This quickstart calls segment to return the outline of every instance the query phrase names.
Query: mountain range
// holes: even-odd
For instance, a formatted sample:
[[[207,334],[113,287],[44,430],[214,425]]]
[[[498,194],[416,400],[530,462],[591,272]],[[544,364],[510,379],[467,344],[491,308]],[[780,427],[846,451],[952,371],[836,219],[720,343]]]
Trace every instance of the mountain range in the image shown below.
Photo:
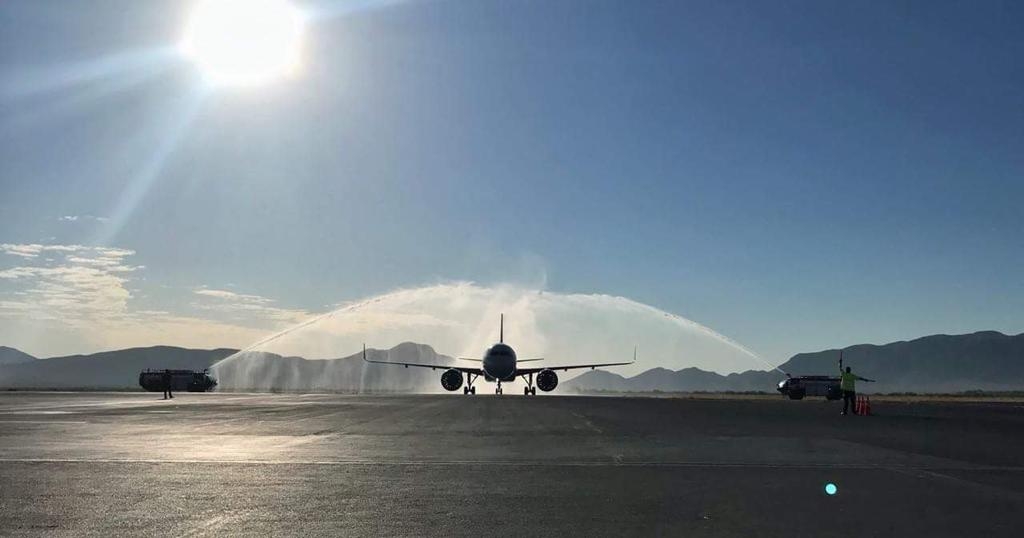
[[[882,345],[859,345],[796,355],[778,368],[793,375],[836,375],[840,351],[855,373],[879,382],[859,385],[861,392],[954,392],[968,390],[1024,390],[1024,334],[1010,335],[989,331],[963,335],[937,335]],[[267,391],[438,392],[440,372],[423,369],[370,365],[361,360],[361,354],[327,360],[311,360],[260,352],[248,352],[216,366],[213,372],[222,389]],[[166,346],[158,346],[43,359],[38,359],[10,347],[0,347],[0,389],[138,389],[137,381],[140,370],[165,368],[203,370],[238,352],[233,349],[198,350]],[[612,392],[774,391],[775,385],[786,376],[780,371],[749,371],[724,375],[693,368],[674,370],[656,367],[629,378],[604,370],[593,370],[563,382],[558,391],[571,393]],[[367,350],[372,359],[455,365],[455,359],[436,353],[430,346],[408,342],[387,350]]]
[[[0,366],[30,362],[31,362],[37,359],[32,356],[14,348],[4,346],[0,346]]]
[[[221,389],[267,391],[422,392],[439,388],[439,373],[428,369],[412,368],[399,373],[399,367],[377,366],[363,362],[360,353],[347,357],[327,360],[311,360],[261,352],[247,352],[214,367],[219,361],[237,353],[236,349],[223,348],[210,350],[190,349],[168,346],[154,346],[80,355],[40,359],[23,354],[28,360],[2,363],[0,367],[0,389],[138,389],[138,375],[144,369],[177,369],[202,370],[210,368]],[[367,350],[369,358],[380,360],[410,361],[437,364],[454,364],[453,359],[436,353],[429,345],[404,343],[387,350]]]
[[[860,383],[857,389],[863,392],[954,392],[970,390],[1004,391],[1024,389],[1024,334],[1006,335],[992,330],[962,335],[935,335],[881,345],[864,344],[796,355],[778,367],[780,371],[760,371],[754,370],[726,375],[690,368],[675,371],[657,368],[629,378],[607,371],[591,371],[564,383],[567,389],[582,393],[604,391],[624,392],[763,391],[771,391],[786,375],[837,375],[840,351],[846,364],[857,374],[877,381],[873,383]]]

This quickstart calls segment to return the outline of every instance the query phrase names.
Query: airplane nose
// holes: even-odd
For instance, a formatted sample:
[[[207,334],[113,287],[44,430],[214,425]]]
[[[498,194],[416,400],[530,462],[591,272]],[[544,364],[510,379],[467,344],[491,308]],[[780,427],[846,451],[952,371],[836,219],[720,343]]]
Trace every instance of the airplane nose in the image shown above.
[[[484,370],[491,376],[498,379],[506,380],[514,375],[514,360],[510,357],[489,357],[484,363]]]

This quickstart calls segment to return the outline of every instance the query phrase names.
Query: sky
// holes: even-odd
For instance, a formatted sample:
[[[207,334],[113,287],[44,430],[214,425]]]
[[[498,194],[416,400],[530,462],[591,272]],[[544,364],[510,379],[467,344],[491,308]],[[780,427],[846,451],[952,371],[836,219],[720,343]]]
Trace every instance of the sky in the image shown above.
[[[334,308],[390,292],[472,282],[483,289],[523,288],[573,296],[621,297],[690,319],[732,339],[775,365],[797,352],[983,330],[1024,333],[1024,5],[1019,2],[645,1],[295,1],[308,20],[298,73],[258,87],[213,87],[178,50],[191,2],[113,0],[80,3],[7,0],[0,5],[0,342],[42,357],[152,344],[238,348]]]

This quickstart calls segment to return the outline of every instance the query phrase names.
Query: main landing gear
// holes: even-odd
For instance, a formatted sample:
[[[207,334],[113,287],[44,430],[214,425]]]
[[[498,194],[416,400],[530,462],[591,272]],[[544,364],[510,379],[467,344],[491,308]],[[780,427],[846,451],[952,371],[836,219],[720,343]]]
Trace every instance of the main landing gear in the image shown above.
[[[527,385],[524,389],[524,395],[528,396],[531,395],[536,395],[536,387],[534,386],[533,375],[531,372],[528,376],[522,376]]]
[[[464,395],[468,395],[471,394],[475,395],[476,393],[475,386],[474,388],[473,383],[478,376],[471,374],[467,374],[467,384],[463,387],[464,391]]]

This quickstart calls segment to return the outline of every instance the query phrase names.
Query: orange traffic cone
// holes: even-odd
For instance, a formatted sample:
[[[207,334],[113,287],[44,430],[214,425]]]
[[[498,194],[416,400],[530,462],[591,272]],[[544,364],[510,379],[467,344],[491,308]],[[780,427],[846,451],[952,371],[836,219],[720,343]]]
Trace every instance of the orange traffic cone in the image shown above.
[[[870,414],[870,405],[868,397],[864,395],[858,395],[856,401],[855,410],[855,414],[863,416],[866,416]]]

